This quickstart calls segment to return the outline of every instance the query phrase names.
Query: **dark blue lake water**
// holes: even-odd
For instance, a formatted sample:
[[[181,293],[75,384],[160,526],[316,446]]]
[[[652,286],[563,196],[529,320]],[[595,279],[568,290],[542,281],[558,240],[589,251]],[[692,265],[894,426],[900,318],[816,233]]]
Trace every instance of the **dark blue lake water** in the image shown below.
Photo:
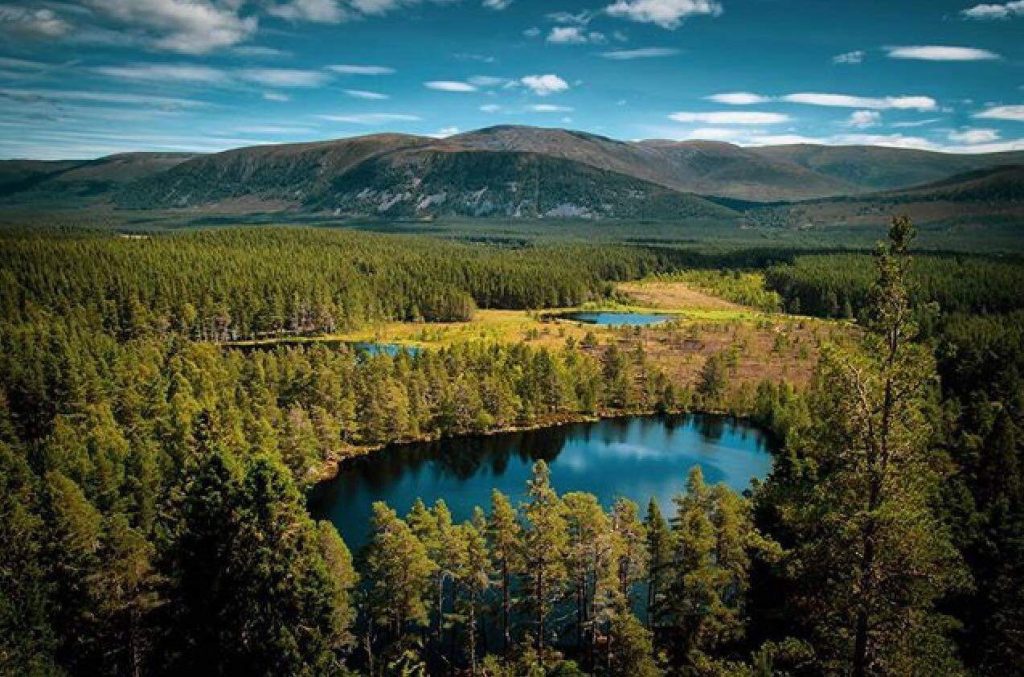
[[[692,466],[701,465],[707,483],[723,482],[735,490],[747,489],[753,477],[763,478],[771,469],[770,439],[761,430],[739,420],[713,415],[682,415],[674,416],[639,416],[560,426],[531,431],[450,439],[426,443],[395,445],[344,464],[337,478],[312,489],[309,506],[315,518],[331,520],[354,552],[364,545],[368,538],[372,502],[383,500],[404,516],[418,496],[429,505],[443,497],[458,522],[470,518],[474,506],[489,507],[491,488],[499,488],[517,503],[525,498],[526,486],[534,461],[542,459],[550,464],[553,484],[559,493],[584,490],[595,494],[608,507],[618,497],[629,497],[646,510],[647,501],[654,496],[667,516],[675,513],[670,499],[684,489],[687,473]]]

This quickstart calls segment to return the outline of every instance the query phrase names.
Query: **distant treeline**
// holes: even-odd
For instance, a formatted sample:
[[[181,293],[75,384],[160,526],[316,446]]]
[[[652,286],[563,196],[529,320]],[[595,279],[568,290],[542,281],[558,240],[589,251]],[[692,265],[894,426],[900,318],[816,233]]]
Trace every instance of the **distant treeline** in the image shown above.
[[[3,235],[0,256],[0,311],[7,322],[23,322],[48,314],[71,317],[124,338],[155,332],[174,331],[193,338],[221,340],[284,332],[327,332],[350,328],[369,320],[409,320],[452,321],[469,319],[475,307],[521,309],[574,305],[609,294],[611,281],[637,278],[671,266],[672,252],[631,247],[570,245],[532,247],[514,250],[418,238],[296,228],[292,229],[239,229],[132,237],[77,233],[55,236],[48,233]]]
[[[940,313],[969,313],[978,314],[1003,313],[1024,308],[1024,264],[1018,261],[1001,261],[988,258],[945,255],[919,255],[911,264],[909,279],[909,291],[914,304],[934,303]],[[820,254],[796,256],[792,262],[771,266],[765,272],[765,286],[781,295],[785,307],[789,312],[836,318],[853,318],[865,307],[875,274],[873,257],[863,254]]]

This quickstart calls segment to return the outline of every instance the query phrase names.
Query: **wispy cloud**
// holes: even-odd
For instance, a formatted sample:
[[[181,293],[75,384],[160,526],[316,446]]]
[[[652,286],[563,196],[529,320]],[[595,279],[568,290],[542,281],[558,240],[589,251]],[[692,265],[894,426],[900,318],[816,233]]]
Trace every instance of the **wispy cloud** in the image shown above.
[[[190,99],[116,92],[85,90],[42,89],[22,89],[0,88],[0,96],[24,102],[60,102],[69,101],[89,103],[101,103],[124,104],[171,108],[194,108],[209,105],[204,102]]]
[[[377,125],[398,122],[409,122],[420,121],[422,118],[416,115],[409,114],[389,113],[364,113],[360,114],[333,115],[329,114],[315,116],[320,119],[331,122],[362,125]]]
[[[280,4],[271,5],[267,10],[269,14],[290,21],[305,21],[315,23],[337,24],[352,17],[350,13],[345,10],[337,0],[293,0]]]
[[[995,60],[1001,58],[998,54],[985,49],[969,47],[930,45],[922,46],[899,46],[887,48],[887,53],[890,58],[932,61],[974,61]]]
[[[501,106],[497,104],[487,104],[480,106],[479,111],[487,113],[496,113],[502,110]]]
[[[842,94],[809,92],[792,93],[781,96],[768,96],[750,92],[731,92],[717,93],[704,98],[719,103],[731,105],[749,105],[769,103],[774,101],[818,106],[854,108],[877,110],[893,109],[906,110],[933,110],[937,108],[937,103],[933,98],[925,96],[905,96],[865,97]]]
[[[573,107],[549,104],[535,104],[528,107],[529,111],[537,113],[565,113],[574,111]]]
[[[381,93],[372,91],[362,90],[347,89],[343,91],[350,97],[365,100],[386,100],[390,98],[388,95]]]
[[[678,28],[686,18],[693,16],[719,16],[722,12],[722,5],[712,0],[618,0],[612,4],[606,7],[605,12],[611,16],[624,18],[641,23],[651,23],[670,30]]]
[[[317,87],[325,83],[328,77],[323,71],[296,69],[270,68],[250,68],[239,70],[239,77],[245,81],[269,87],[284,87],[288,88],[303,87]]]
[[[957,143],[972,144],[990,143],[998,140],[1000,136],[997,130],[985,128],[970,128],[951,132],[947,135],[949,140]]]
[[[846,123],[848,126],[862,129],[877,126],[881,121],[881,113],[873,110],[861,110],[852,112]]]
[[[602,44],[608,41],[606,37],[603,33],[595,31],[588,32],[583,28],[579,26],[553,26],[545,41],[551,44]]]
[[[109,77],[118,79],[151,82],[183,82],[209,84],[222,84],[231,80],[225,71],[211,67],[193,64],[137,63],[118,66],[101,66],[93,68],[94,72]]]
[[[63,19],[50,9],[43,8],[37,9],[31,9],[13,6],[0,6],[0,33],[16,37],[20,36],[37,39],[58,38],[68,33],[72,28],[71,24]]]
[[[1003,105],[1001,106],[994,106],[990,107],[985,110],[974,115],[975,118],[1013,121],[1024,122],[1024,105]]]
[[[467,82],[457,81],[429,81],[424,83],[424,86],[430,89],[444,92],[463,93],[477,92],[477,87]]]
[[[513,0],[483,0],[482,3],[483,7],[497,11],[503,10],[510,6],[513,2]]]
[[[98,14],[125,27],[144,32],[148,37],[148,46],[161,50],[192,54],[202,54],[241,43],[253,35],[258,27],[258,20],[254,15],[242,16],[240,12],[242,3],[234,2],[215,3],[208,0],[84,0],[85,4]]]
[[[394,68],[386,66],[376,65],[361,65],[340,64],[327,66],[327,70],[344,75],[362,75],[366,76],[379,75],[390,75],[396,72]]]
[[[837,64],[852,65],[862,63],[866,54],[861,50],[857,50],[838,54],[832,58],[833,63]]]
[[[749,105],[766,103],[771,101],[772,98],[748,92],[727,92],[723,93],[718,93],[704,98],[719,103],[730,105]]]
[[[786,114],[769,112],[727,111],[717,111],[713,112],[679,112],[673,113],[668,117],[676,122],[709,124],[714,125],[748,125],[777,124],[790,121],[790,117]]]
[[[673,56],[679,54],[680,50],[674,48],[652,47],[641,48],[622,50],[614,50],[601,53],[604,58],[614,60],[630,60],[648,58],[656,58]]]
[[[525,76],[520,79],[521,84],[525,86],[538,96],[545,96],[566,91],[570,88],[568,83],[556,74],[545,74],[543,75],[531,75]]]
[[[779,99],[786,102],[829,107],[836,107],[857,108],[877,110],[891,109],[908,110],[933,110],[937,108],[937,103],[933,98],[926,96],[905,96],[865,97],[840,94],[806,92],[785,95]]]
[[[979,4],[961,11],[961,15],[966,19],[981,20],[1004,20],[1020,16],[1024,16],[1024,0],[1018,0],[1002,4]]]

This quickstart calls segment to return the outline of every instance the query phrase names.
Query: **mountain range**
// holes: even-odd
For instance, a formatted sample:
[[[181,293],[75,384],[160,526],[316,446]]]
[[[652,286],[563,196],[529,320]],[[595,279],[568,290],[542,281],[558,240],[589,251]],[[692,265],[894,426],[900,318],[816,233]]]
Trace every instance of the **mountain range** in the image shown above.
[[[380,134],[319,142],[245,147],[214,154],[130,153],[83,161],[0,160],[0,208],[101,207],[122,210],[180,210],[203,213],[282,213],[421,218],[444,216],[528,218],[595,218],[736,220],[768,209],[799,212],[801,218],[849,218],[878,205],[900,205],[911,211],[924,204],[931,215],[944,213],[938,204],[959,215],[1024,212],[1024,151],[970,155],[868,146],[779,145],[753,148],[712,141],[622,141],[570,130],[500,125],[442,139],[399,134]]]

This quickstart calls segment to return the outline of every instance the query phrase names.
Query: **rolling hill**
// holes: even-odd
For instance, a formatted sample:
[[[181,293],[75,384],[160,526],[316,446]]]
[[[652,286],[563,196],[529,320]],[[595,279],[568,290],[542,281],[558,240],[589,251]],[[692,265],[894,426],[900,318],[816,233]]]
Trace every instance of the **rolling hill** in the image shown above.
[[[281,213],[394,218],[427,218],[450,215],[469,217],[554,218],[706,219],[735,225],[744,213],[772,210],[772,214],[819,214],[829,219],[869,213],[898,204],[930,203],[933,216],[936,204],[972,203],[969,212],[1014,210],[1020,201],[1022,152],[968,155],[861,146],[834,147],[803,145],[745,148],[722,142],[652,140],[628,142],[576,131],[499,125],[442,139],[399,134],[381,134],[317,142],[246,147],[213,154],[130,153],[86,161],[45,162],[18,160],[0,162],[0,207],[23,208],[97,206],[120,210],[186,210],[190,213]]]

